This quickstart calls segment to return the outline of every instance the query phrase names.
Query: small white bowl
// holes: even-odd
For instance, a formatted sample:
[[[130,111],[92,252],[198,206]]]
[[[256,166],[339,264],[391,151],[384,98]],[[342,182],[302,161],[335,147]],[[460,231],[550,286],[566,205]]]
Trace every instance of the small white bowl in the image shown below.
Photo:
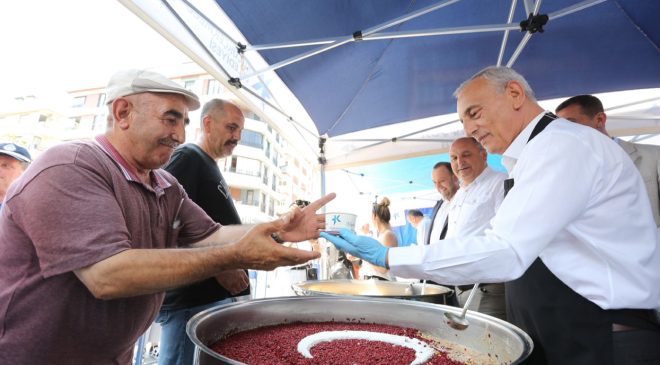
[[[331,212],[325,214],[325,222],[326,226],[325,231],[332,234],[338,234],[341,228],[345,228],[354,231],[357,215],[350,213]]]

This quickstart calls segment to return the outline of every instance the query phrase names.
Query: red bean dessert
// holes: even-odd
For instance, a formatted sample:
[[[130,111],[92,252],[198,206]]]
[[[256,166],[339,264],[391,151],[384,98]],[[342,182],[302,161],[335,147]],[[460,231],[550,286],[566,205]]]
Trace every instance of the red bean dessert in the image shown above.
[[[317,322],[319,323],[295,323],[264,327],[232,334],[210,346],[216,352],[231,359],[252,365],[294,364],[298,365],[317,364],[321,365],[358,364],[409,365],[416,361],[416,350],[405,345],[398,345],[379,340],[351,339],[337,339],[330,341],[322,341],[311,345],[310,353],[313,358],[306,358],[298,349],[302,340],[315,335],[320,336],[337,331],[350,331],[350,333],[365,333],[360,331],[370,331],[375,338],[392,335],[410,338],[406,342],[422,343],[436,347],[432,340],[422,337],[418,330],[390,325],[359,323]],[[465,365],[465,363],[450,359],[447,354],[426,346],[427,350],[431,351],[430,359],[419,362],[428,365]]]

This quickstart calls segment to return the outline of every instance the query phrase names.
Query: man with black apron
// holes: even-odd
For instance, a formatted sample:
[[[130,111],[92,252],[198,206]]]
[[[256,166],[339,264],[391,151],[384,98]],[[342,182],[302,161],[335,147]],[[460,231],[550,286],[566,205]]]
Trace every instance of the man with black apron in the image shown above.
[[[660,364],[660,327],[652,309],[660,306],[660,245],[650,206],[641,177],[624,151],[608,138],[591,129],[546,113],[538,104],[531,89],[523,77],[507,67],[490,67],[480,71],[456,90],[458,112],[467,135],[474,137],[491,153],[499,153],[510,177],[505,186],[508,193],[485,235],[446,239],[439,245],[382,249],[365,237],[356,237],[344,231],[341,237],[326,237],[341,249],[366,260],[387,265],[395,275],[403,277],[422,277],[459,285],[465,282],[507,282],[507,319],[528,333],[534,341],[534,351],[528,360],[529,364],[577,365],[588,364]]]

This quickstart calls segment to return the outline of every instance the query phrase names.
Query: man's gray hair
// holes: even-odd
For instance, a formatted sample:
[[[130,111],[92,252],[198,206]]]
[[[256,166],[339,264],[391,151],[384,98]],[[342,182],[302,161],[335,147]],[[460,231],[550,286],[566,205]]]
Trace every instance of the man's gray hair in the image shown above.
[[[518,73],[511,68],[502,66],[489,66],[476,73],[472,77],[465,81],[457,88],[453,94],[456,99],[461,92],[462,92],[466,85],[477,78],[482,77],[487,80],[499,92],[503,92],[510,81],[516,81],[521,84],[527,97],[533,101],[536,101],[534,93],[530,86],[523,76]]]
[[[210,114],[215,111],[224,112],[225,106],[228,102],[225,100],[216,98],[209,101],[203,105],[201,113],[200,118],[201,127],[203,128],[203,119]]]

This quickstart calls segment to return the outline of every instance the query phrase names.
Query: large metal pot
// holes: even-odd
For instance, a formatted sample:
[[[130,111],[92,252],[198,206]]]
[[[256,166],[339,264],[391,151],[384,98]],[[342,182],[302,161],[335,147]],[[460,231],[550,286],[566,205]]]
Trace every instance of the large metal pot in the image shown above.
[[[508,323],[480,313],[468,311],[467,317],[471,324],[466,330],[458,331],[448,326],[444,319],[444,312],[460,313],[458,308],[415,301],[349,296],[314,296],[310,297],[287,297],[263,299],[234,303],[209,309],[196,315],[188,322],[187,333],[196,346],[195,364],[201,365],[214,364],[242,364],[216,353],[208,346],[229,334],[259,327],[299,321],[306,322],[349,321],[358,319],[363,322],[395,325],[417,329],[430,336],[464,346],[477,356],[496,358],[501,364],[518,364],[530,354],[532,349],[532,341],[523,331]]]
[[[328,295],[349,295],[412,300],[420,301],[439,304],[446,304],[446,297],[450,295],[453,291],[443,286],[428,284],[396,282],[375,280],[325,280],[321,281],[305,281],[291,285],[297,296]]]

